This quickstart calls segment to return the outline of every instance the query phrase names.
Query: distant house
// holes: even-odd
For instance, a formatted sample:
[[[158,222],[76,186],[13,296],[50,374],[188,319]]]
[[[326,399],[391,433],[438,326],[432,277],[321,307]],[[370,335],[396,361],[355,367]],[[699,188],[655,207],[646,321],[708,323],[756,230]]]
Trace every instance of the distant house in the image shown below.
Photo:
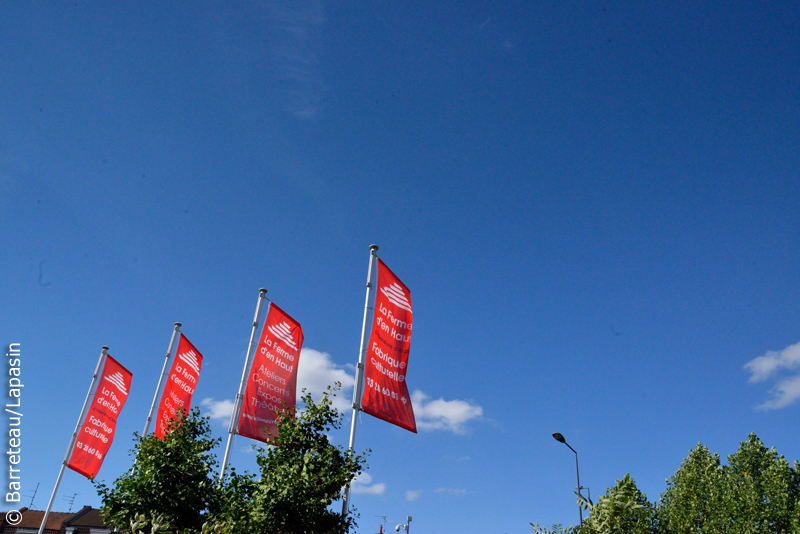
[[[110,534],[111,530],[105,526],[100,517],[100,511],[89,506],[85,506],[76,513],[50,512],[43,534]],[[19,510],[21,517],[21,521],[14,525],[10,524],[5,512],[0,512],[0,534],[38,534],[45,511],[31,510],[24,507]]]

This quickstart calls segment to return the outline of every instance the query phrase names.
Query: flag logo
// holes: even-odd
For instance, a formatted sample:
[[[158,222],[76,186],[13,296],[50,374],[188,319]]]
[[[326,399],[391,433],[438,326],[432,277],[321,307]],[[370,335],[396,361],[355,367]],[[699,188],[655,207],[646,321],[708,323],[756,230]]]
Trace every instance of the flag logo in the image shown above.
[[[194,351],[190,350],[189,351],[178,355],[178,357],[183,361],[199,375],[200,369],[196,354]]]
[[[113,374],[104,378],[111,382],[123,393],[127,396],[128,392],[125,386],[123,376],[119,371],[118,371]]]
[[[297,346],[294,340],[291,335],[291,330],[289,324],[284,321],[279,324],[275,325],[269,325],[268,328],[271,333],[286,343],[291,347],[297,351]]]
[[[395,282],[390,285],[382,287],[380,292],[384,293],[389,301],[402,309],[412,312],[411,305],[401,286]]]

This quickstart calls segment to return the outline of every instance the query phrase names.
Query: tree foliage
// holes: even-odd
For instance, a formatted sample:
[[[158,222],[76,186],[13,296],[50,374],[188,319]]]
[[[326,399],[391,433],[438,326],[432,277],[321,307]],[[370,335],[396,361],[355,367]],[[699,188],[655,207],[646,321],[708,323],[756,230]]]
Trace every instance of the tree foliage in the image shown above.
[[[273,446],[259,452],[260,479],[255,483],[250,520],[251,531],[266,532],[273,534],[332,534],[348,532],[355,524],[352,511],[344,515],[328,507],[341,498],[341,490],[357,476],[365,465],[365,456],[352,453],[330,443],[327,433],[340,427],[342,417],[330,402],[333,390],[329,389],[316,404],[309,393],[303,396],[304,410],[297,418],[289,411],[281,412],[277,426],[278,433]]]
[[[545,526],[541,526],[537,523],[535,524],[531,523],[532,529],[533,527],[534,534],[579,534],[579,527],[574,526],[564,527],[563,524],[554,524],[549,528]]]
[[[798,504],[799,495],[797,463],[793,470],[787,460],[776,452],[775,448],[767,449],[755,434],[750,434],[747,441],[742,442],[738,451],[728,457],[728,465],[724,468],[725,480],[724,489],[727,531],[733,534],[768,533],[776,533],[791,532],[792,515],[800,511]]]
[[[639,490],[630,475],[626,474],[621,480],[617,480],[615,486],[608,488],[606,494],[598,499],[597,504],[586,500],[583,504],[590,512],[589,517],[580,529],[580,534],[648,534],[652,532],[655,526],[655,507],[647,499],[646,495]]]
[[[658,511],[658,517],[666,532],[707,534],[725,532],[726,523],[724,505],[724,474],[718,454],[711,454],[708,448],[699,443],[689,454],[672,477],[667,480],[667,490],[661,495]]]
[[[136,460],[133,469],[120,476],[110,488],[101,483],[96,484],[102,503],[101,514],[105,523],[123,532],[131,531],[133,523],[141,523],[141,517],[161,519],[157,522],[179,531],[189,529],[200,531],[208,510],[213,506],[216,492],[213,474],[217,462],[212,450],[220,442],[211,438],[211,431],[207,419],[201,417],[196,407],[188,416],[181,410],[171,422],[164,440],[152,434],[141,440],[135,432],[136,447],[130,451]]]
[[[707,447],[699,443],[667,481],[667,488],[657,503],[652,503],[637,489],[633,480],[627,475],[608,491],[596,504],[578,499],[590,513],[583,526],[569,532],[576,534],[610,534],[614,533],[647,534],[800,534],[800,465],[796,461],[793,466],[773,448],[769,449],[752,433],[728,459],[728,465],[721,465],[719,454],[712,454]],[[551,531],[533,524],[535,534],[548,534],[562,531],[555,528]]]
[[[96,483],[102,502],[101,513],[104,521],[119,532],[161,534],[183,533],[220,534],[345,534],[355,526],[355,509],[342,515],[339,509],[330,508],[340,497],[341,489],[352,482],[365,466],[365,456],[354,454],[330,443],[327,433],[340,427],[342,416],[332,405],[330,398],[337,388],[329,388],[317,404],[308,393],[302,397],[303,411],[297,414],[292,409],[278,412],[277,436],[271,446],[258,452],[259,475],[239,474],[232,470],[221,486],[216,479],[216,458],[212,451],[221,441],[212,439],[208,418],[202,418],[196,408],[187,416],[179,411],[163,440],[151,435],[142,440],[134,433],[137,443],[132,452],[136,459],[133,470],[121,475],[111,487]]]

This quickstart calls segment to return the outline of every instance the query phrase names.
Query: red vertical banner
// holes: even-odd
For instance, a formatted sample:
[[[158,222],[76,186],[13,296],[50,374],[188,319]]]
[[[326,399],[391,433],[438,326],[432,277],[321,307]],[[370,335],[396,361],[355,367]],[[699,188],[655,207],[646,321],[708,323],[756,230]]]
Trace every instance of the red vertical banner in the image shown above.
[[[409,290],[380,259],[378,259],[377,288],[372,329],[367,348],[364,392],[362,398],[362,408],[364,412],[416,433],[416,424],[406,381],[412,324],[412,308]]]
[[[294,409],[296,404],[296,394],[297,372],[301,347],[304,339],[301,326],[293,319],[274,304],[270,306],[248,376],[237,430],[240,435],[268,443],[277,436],[276,411],[284,409]]]
[[[173,360],[167,383],[162,394],[157,413],[156,427],[154,433],[158,437],[164,439],[169,422],[173,417],[178,409],[183,408],[184,412],[188,415],[192,399],[201,370],[203,356],[189,341],[181,332],[176,357]]]
[[[68,463],[68,467],[90,479],[94,479],[102,465],[103,460],[113,441],[116,426],[117,418],[127,399],[132,379],[132,374],[109,355],[106,356],[101,375],[85,419],[79,429],[75,445]]]

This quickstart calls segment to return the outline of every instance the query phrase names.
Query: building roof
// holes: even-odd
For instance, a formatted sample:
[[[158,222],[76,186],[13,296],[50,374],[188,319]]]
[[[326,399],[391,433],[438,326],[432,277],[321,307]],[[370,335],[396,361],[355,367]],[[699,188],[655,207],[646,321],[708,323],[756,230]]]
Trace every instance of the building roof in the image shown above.
[[[45,511],[31,510],[24,507],[20,511],[22,518],[21,522],[16,525],[10,525],[5,519],[5,513],[2,513],[3,520],[1,526],[15,526],[19,528],[34,528],[38,529],[41,525],[42,520],[44,516]],[[60,530],[62,523],[76,514],[71,513],[57,512],[50,512],[45,528],[49,530]]]
[[[85,505],[82,509],[75,513],[67,512],[57,512],[51,511],[48,517],[45,529],[49,531],[61,531],[65,526],[101,528],[106,528],[100,516],[100,510]],[[5,531],[6,528],[14,528],[39,529],[44,515],[44,511],[36,510],[31,510],[26,507],[22,507],[19,511],[22,517],[20,522],[16,524],[10,524],[6,518],[6,512],[0,512],[0,531]]]
[[[99,509],[95,509],[89,506],[84,506],[83,509],[78,512],[71,518],[65,522],[65,526],[70,526],[79,527],[83,526],[88,527],[105,528],[105,525],[102,520]]]

